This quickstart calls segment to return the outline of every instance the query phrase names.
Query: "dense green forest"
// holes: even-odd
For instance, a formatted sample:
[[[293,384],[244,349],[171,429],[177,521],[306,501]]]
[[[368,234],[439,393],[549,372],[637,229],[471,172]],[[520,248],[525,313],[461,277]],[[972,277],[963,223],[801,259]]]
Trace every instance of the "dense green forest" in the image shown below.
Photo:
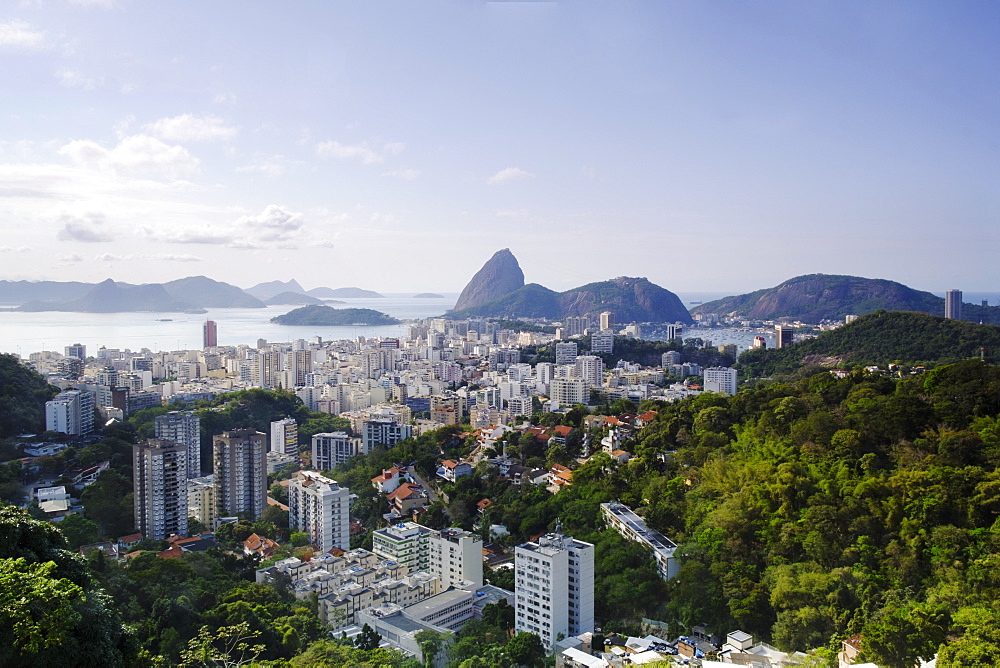
[[[916,312],[878,311],[861,317],[849,324],[785,348],[749,350],[739,356],[740,373],[752,379],[790,373],[808,364],[821,364],[825,366],[879,364],[894,362],[935,365],[983,355],[990,362],[1000,362],[1000,327],[947,319]]]
[[[45,403],[58,393],[58,389],[48,384],[41,375],[24,366],[18,358],[12,355],[0,353],[0,439],[23,433],[39,433],[45,429]]]

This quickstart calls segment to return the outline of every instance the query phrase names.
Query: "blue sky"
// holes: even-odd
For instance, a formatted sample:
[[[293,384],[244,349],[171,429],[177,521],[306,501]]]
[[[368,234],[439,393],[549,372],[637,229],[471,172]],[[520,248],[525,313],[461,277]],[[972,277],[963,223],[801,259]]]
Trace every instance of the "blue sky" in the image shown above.
[[[305,287],[355,285],[388,292],[458,290],[497,248],[511,247],[529,280],[560,290],[620,275],[644,276],[673,291],[751,291],[803,273],[839,273],[893,279],[921,289],[993,290],[997,285],[1000,197],[1000,45],[1000,5],[989,2],[381,2],[377,3],[141,2],[133,0],[44,0],[0,5],[0,278],[158,281],[199,273],[240,285],[294,277]]]

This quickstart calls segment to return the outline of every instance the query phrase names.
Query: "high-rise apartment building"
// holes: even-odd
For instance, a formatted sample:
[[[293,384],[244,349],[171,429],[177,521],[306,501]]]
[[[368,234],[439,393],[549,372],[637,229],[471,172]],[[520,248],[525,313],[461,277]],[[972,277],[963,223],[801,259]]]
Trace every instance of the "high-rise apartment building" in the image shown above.
[[[737,391],[737,373],[736,369],[725,367],[713,367],[704,369],[703,373],[704,381],[704,391],[709,392],[714,392],[729,395],[734,395]]]
[[[266,506],[267,482],[266,459],[266,435],[251,429],[238,429],[213,436],[214,483],[216,490],[216,516],[223,517],[244,513],[253,519],[259,518]]]
[[[430,564],[430,537],[432,530],[412,522],[404,522],[391,525],[385,528],[374,531],[372,552],[377,555],[404,565],[409,573],[429,570]]]
[[[612,330],[602,330],[591,335],[591,352],[596,353],[603,353],[612,354],[614,347],[614,334]]]
[[[312,362],[312,352],[309,350],[293,350],[287,354],[287,369],[290,373],[291,379],[291,385],[294,387],[301,387],[306,385],[306,376],[311,373],[313,369]]]
[[[589,383],[591,387],[601,387],[603,379],[604,364],[602,358],[592,355],[584,355],[576,357],[575,364],[575,377],[583,379]]]
[[[46,416],[46,429],[71,435],[83,435],[91,433],[94,427],[94,418],[95,402],[94,395],[89,392],[80,390],[67,390],[60,393],[46,404],[45,412]]]
[[[203,348],[215,347],[218,345],[217,332],[217,322],[208,319],[203,325]]]
[[[201,477],[200,419],[196,413],[187,411],[186,412],[172,411],[156,417],[154,423],[155,437],[179,443],[185,446],[187,453],[187,460],[186,469],[188,478]]]
[[[574,336],[583,335],[589,324],[589,319],[585,316],[570,316],[565,318],[563,328],[565,336]]]
[[[187,536],[188,494],[186,466],[187,462],[187,449],[183,444],[161,439],[152,439],[133,446],[133,469],[134,513],[136,528],[146,539],[163,540],[174,534],[181,536]]]
[[[274,351],[260,351],[252,358],[250,363],[251,381],[253,385],[259,387],[267,389],[275,388],[281,385],[280,377],[283,370],[282,366],[281,353]]]
[[[213,474],[202,477],[189,478],[187,482],[188,516],[196,519],[205,525],[211,527],[216,517],[216,509],[214,479]]]
[[[82,361],[86,362],[86,346],[82,344],[77,343],[65,347],[65,357],[74,357]]]
[[[472,583],[477,587],[483,586],[483,562],[482,541],[480,537],[458,528],[449,528],[431,533],[429,539],[429,569],[431,574],[437,575],[441,582],[442,587],[457,586],[461,583]]]
[[[613,330],[615,326],[615,316],[614,312],[608,311],[603,311],[599,317],[599,326],[600,330]]]
[[[784,348],[793,344],[794,330],[791,326],[783,325],[777,325],[775,328],[776,348]]]
[[[400,441],[412,435],[412,426],[404,424],[399,424],[393,419],[389,417],[375,417],[364,422],[362,437],[365,452],[369,452],[376,445],[394,446]]]
[[[276,421],[270,423],[270,451],[285,454],[296,455],[298,452],[298,435],[297,422],[291,418],[287,418]]]
[[[559,634],[568,637],[594,631],[594,545],[560,534],[558,531],[515,547],[515,630],[537,634],[546,648],[551,648]]]
[[[579,378],[555,378],[550,383],[550,388],[549,395],[551,400],[558,403],[560,406],[570,404],[587,404],[589,400],[590,385],[586,380]]]
[[[289,526],[309,534],[311,543],[317,546],[321,552],[327,552],[335,547],[350,551],[349,520],[349,489],[315,471],[300,471],[290,480],[288,488]]]
[[[316,433],[312,438],[312,467],[319,471],[328,471],[345,462],[350,458],[362,452],[360,440],[351,437],[345,432]]]
[[[577,342],[562,342],[555,344],[555,362],[557,365],[572,364],[578,354]]]
[[[958,320],[962,320],[962,308],[963,298],[961,290],[954,289],[946,291],[945,300],[945,318]]]

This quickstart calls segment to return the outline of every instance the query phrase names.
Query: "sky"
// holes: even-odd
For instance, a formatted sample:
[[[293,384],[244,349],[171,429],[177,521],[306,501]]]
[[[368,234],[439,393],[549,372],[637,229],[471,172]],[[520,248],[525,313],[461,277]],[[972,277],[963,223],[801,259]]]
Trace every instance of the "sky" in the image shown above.
[[[1000,84],[1000,4],[993,2],[770,1],[548,2],[407,1],[295,3],[107,0],[1,0],[0,22],[0,279],[160,282],[197,274],[239,285],[295,278],[304,288],[354,286],[386,292],[458,291],[497,249],[511,248],[528,280],[560,291],[617,276],[643,276],[672,291],[750,292],[808,272],[892,279],[923,290],[995,290],[1000,283]]]

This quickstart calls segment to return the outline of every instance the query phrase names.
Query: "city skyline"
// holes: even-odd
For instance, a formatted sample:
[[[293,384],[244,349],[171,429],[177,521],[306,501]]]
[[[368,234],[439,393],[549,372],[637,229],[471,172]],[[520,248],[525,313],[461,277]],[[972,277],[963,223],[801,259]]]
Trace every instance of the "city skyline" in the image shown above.
[[[393,4],[392,11],[314,4],[249,12],[244,5],[178,2],[165,9],[114,0],[21,3],[0,12],[0,80],[8,94],[0,104],[1,279],[161,282],[199,273],[244,287],[263,281],[296,279],[306,287],[356,285],[385,292],[457,291],[494,251],[509,246],[519,260],[527,279],[559,291],[620,275],[643,276],[672,291],[747,292],[811,272],[891,279],[921,290],[986,290],[1000,279],[993,259],[997,246],[997,95],[982,84],[997,67],[1000,8],[986,4],[730,4],[586,5],[561,3]],[[711,254],[711,271],[698,271],[698,258]]]

